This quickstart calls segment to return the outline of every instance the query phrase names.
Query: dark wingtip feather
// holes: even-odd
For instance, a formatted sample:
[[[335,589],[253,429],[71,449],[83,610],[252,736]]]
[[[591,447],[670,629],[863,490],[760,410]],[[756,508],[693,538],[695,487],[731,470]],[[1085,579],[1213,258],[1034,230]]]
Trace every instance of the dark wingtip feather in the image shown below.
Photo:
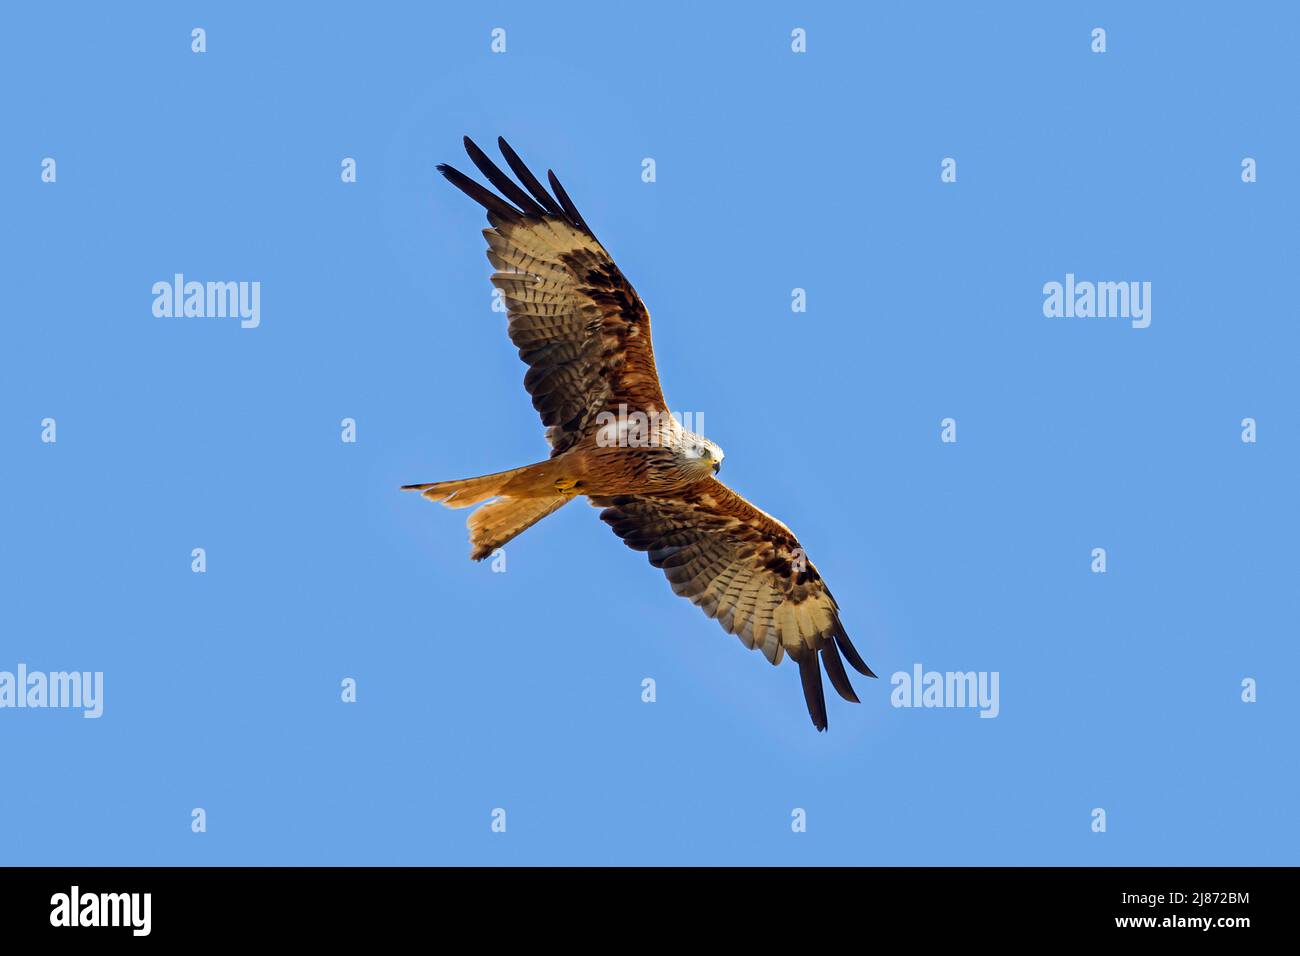
[[[855,670],[867,677],[875,678],[876,676],[863,660],[851,642],[842,625],[837,622],[834,631],[834,639],[840,651]]]
[[[577,210],[575,205],[552,170],[548,169],[547,176],[553,191],[571,222],[583,231],[591,235],[591,231]]]
[[[544,208],[556,216],[565,216],[564,210],[545,189],[503,137],[498,137],[498,145],[509,166],[523,185]]]
[[[532,215],[543,215],[546,211],[515,183],[466,135],[464,139],[464,146],[473,163],[503,195],[526,213]]]
[[[847,674],[833,640],[826,640],[821,650],[822,663],[833,686],[842,698],[853,703],[860,703]]]
[[[797,660],[804,694],[812,723],[818,731],[825,731],[828,725],[823,686],[821,678],[821,669],[818,663],[818,655],[814,652],[805,650]]]
[[[494,193],[448,164],[438,164],[436,168],[448,181],[488,210],[506,220],[519,220],[520,212]]]

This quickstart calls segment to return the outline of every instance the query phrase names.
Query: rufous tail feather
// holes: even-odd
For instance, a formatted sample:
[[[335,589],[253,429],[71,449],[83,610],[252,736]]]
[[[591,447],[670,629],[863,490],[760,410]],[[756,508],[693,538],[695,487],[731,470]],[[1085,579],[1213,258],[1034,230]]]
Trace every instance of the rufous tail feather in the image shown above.
[[[573,493],[557,493],[555,479],[564,469],[555,459],[490,475],[458,480],[402,486],[404,490],[420,491],[423,497],[453,508],[462,508],[484,504],[468,518],[473,560],[481,560],[513,538],[572,499]]]
[[[451,508],[469,507],[503,494],[505,486],[533,466],[526,466],[508,471],[472,478],[402,486],[402,490],[419,490],[423,497],[433,501],[438,501]]]
[[[481,560],[531,526],[572,500],[572,496],[558,495],[553,497],[519,498],[504,497],[486,504],[474,512],[468,520],[472,548],[471,560]]]

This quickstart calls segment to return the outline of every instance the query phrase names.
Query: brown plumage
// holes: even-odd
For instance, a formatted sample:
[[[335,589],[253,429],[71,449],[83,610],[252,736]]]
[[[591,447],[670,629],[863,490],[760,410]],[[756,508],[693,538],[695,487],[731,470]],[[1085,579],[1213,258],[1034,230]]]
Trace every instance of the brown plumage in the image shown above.
[[[776,665],[787,654],[797,662],[810,717],[820,731],[828,725],[820,669],[843,698],[858,702],[840,655],[863,675],[874,676],[846,636],[835,599],[789,529],[714,478],[723,459],[720,447],[669,418],[654,362],[649,315],[640,298],[578,212],[553,172],[548,171],[549,193],[502,138],[497,143],[520,184],[516,184],[466,136],[468,156],[500,196],[448,165],[437,167],[448,180],[488,210],[487,255],[495,270],[490,280],[502,291],[509,316],[508,332],[528,370],[523,381],[543,422],[552,453],[546,461],[479,478],[403,486],[451,507],[482,505],[468,520],[473,559],[480,560],[575,497],[585,494],[620,538],[664,571],[672,588]],[[615,424],[641,412],[652,423],[647,431],[619,431]]]

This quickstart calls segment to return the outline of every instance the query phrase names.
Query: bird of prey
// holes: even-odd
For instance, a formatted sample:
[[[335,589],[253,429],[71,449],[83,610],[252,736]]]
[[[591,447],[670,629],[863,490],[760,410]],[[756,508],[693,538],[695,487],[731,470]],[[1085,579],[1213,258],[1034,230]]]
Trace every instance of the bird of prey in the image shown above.
[[[508,333],[528,369],[523,382],[544,425],[551,452],[546,461],[482,477],[403,486],[454,509],[481,505],[468,519],[473,560],[480,560],[576,497],[585,496],[628,547],[648,553],[650,564],[663,570],[675,594],[687,598],[775,666],[787,655],[797,662],[809,714],[819,732],[828,726],[821,666],[842,698],[858,702],[840,655],[864,676],[875,677],[845,634],[834,597],[788,527],[748,502],[717,479],[723,451],[713,442],[684,428],[668,411],[655,366],[647,308],[550,170],[548,192],[503,138],[497,143],[518,184],[466,136],[465,151],[496,193],[449,165],[438,165],[439,173],[487,210],[487,255],[508,313]]]

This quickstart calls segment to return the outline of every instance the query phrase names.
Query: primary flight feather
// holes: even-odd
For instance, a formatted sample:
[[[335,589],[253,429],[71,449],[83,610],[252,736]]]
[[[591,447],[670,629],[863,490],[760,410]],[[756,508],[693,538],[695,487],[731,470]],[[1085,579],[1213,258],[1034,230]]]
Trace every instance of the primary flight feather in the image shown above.
[[[549,192],[502,138],[497,142],[517,184],[466,136],[464,144],[471,161],[499,194],[446,164],[436,167],[448,180],[487,210],[487,256],[495,270],[490,279],[502,293],[509,317],[508,332],[528,370],[523,381],[544,424],[552,455],[546,461],[483,477],[404,486],[453,508],[481,505],[469,518],[471,557],[478,561],[577,496],[585,495],[627,546],[647,553],[651,564],[663,570],[675,594],[687,598],[775,665],[787,654],[797,662],[809,714],[818,731],[827,727],[821,667],[840,696],[857,703],[843,660],[864,675],[874,677],[847,637],[833,596],[789,529],[716,479],[724,456],[717,444],[688,430],[668,412],[655,367],[648,310],[549,170]]]

